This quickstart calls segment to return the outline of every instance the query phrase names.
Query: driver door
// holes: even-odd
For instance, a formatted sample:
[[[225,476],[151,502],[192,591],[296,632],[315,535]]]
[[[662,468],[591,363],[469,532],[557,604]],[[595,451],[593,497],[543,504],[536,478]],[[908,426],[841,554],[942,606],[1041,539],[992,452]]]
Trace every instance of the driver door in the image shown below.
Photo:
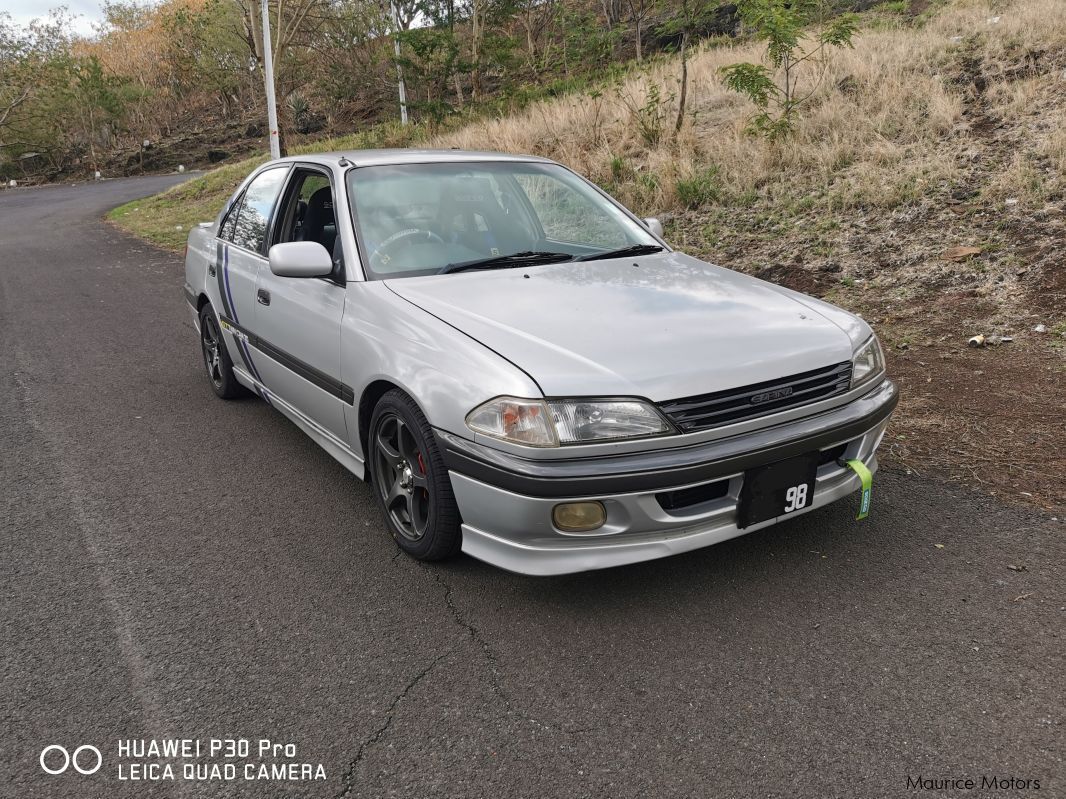
[[[342,249],[337,237],[337,225],[333,209],[334,188],[331,174],[322,168],[298,165],[291,174],[277,214],[270,244],[292,241],[314,241],[323,245],[334,256],[334,274],[325,278],[293,278],[274,275],[266,264],[259,272],[256,288],[255,330],[259,340],[257,347],[267,355],[260,368],[264,381],[275,394],[309,420],[346,444],[348,440],[343,408],[351,402],[351,392],[340,380],[340,330],[346,295]]]

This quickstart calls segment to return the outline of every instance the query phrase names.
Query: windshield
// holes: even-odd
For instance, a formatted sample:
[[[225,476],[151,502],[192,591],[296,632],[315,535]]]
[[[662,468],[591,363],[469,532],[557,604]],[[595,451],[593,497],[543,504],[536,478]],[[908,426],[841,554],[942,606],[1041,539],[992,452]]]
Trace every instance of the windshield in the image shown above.
[[[558,165],[518,162],[404,164],[355,168],[348,173],[348,185],[357,236],[369,277],[383,279],[459,271],[485,259],[487,267],[498,268],[518,264],[557,262],[642,245],[658,245],[650,233],[583,179]]]

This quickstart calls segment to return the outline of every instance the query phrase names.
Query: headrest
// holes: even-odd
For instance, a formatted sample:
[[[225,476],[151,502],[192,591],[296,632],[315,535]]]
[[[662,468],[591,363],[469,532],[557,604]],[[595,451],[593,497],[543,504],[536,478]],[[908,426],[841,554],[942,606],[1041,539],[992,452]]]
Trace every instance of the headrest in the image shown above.
[[[316,211],[321,210],[328,210],[331,215],[333,211],[332,191],[330,187],[322,187],[314,192],[308,200],[308,209]]]

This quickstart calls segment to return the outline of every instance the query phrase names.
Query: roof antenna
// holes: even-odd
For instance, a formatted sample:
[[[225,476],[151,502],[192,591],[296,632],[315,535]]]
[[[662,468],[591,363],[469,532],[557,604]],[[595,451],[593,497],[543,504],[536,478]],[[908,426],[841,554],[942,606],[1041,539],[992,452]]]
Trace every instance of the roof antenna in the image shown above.
[[[341,156],[337,164],[341,167],[347,167],[352,165],[345,156]]]

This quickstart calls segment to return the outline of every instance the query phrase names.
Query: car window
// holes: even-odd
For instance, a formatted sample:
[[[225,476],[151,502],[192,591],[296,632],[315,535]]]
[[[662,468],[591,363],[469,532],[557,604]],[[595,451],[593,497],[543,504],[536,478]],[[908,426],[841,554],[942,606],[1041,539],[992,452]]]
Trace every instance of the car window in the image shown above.
[[[515,178],[538,216],[546,237],[550,241],[590,244],[610,248],[623,247],[630,243],[624,229],[615,222],[604,203],[593,201],[588,195],[577,192],[553,174],[516,174]]]
[[[330,188],[330,182],[327,177],[318,173],[311,172],[303,174],[301,187],[298,195],[301,201],[307,202],[318,190],[325,188]]]
[[[293,176],[290,190],[286,192],[285,206],[280,210],[273,243],[297,241],[313,241],[319,243],[332,255],[339,258],[339,250],[336,246],[337,232],[332,188],[329,178],[321,173],[308,169],[298,169]]]
[[[385,165],[356,168],[348,172],[349,191],[356,233],[370,277],[379,279],[434,274],[455,264],[545,250],[576,257],[635,244],[656,245],[648,231],[586,181],[556,164],[505,162],[452,162]]]
[[[288,172],[287,168],[275,168],[261,173],[246,189],[244,199],[237,217],[233,238],[233,243],[254,251],[261,251],[266,237],[269,220],[285,177]]]
[[[226,241],[232,241],[237,218],[243,198],[243,192],[233,203],[221,226],[218,237]]]

